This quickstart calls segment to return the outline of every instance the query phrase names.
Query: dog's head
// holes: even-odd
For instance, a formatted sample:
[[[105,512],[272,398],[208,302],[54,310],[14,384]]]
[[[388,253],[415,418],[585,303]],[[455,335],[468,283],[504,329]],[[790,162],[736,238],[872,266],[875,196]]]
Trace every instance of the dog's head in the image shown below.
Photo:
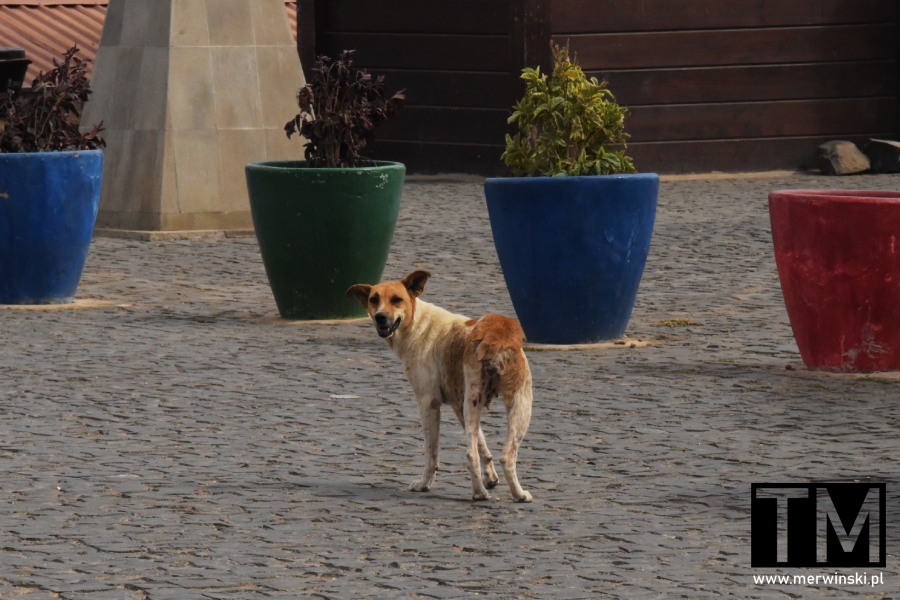
[[[367,309],[379,336],[386,339],[392,337],[401,327],[406,327],[413,322],[415,311],[416,300],[424,291],[425,284],[430,276],[429,272],[418,270],[411,273],[401,280],[384,282],[376,285],[358,284],[351,286],[347,291],[347,295],[358,299]]]

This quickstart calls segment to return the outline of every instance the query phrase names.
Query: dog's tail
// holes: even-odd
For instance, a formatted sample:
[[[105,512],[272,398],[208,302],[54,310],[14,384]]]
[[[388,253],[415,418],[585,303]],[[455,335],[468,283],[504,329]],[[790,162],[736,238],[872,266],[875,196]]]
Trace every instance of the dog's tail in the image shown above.
[[[489,407],[492,400],[502,394],[505,403],[513,402],[517,391],[525,389],[531,377],[522,347],[525,336],[518,321],[499,315],[489,314],[474,323],[468,338],[464,359],[468,368],[480,371],[479,381],[481,386],[478,402],[482,402],[485,407]]]
[[[494,314],[488,314],[476,322],[469,337],[469,343],[474,359],[482,364],[487,375],[504,374],[514,365],[518,364],[518,358],[525,336],[517,320]]]

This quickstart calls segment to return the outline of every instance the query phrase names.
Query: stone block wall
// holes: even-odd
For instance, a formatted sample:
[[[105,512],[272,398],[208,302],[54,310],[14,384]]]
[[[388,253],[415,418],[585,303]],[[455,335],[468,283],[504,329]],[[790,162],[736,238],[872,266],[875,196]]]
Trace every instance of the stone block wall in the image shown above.
[[[244,175],[245,163],[261,160],[302,158],[302,143],[287,139],[282,127],[296,112],[296,92],[304,80],[282,0],[111,0],[94,71],[93,95],[85,110],[84,123],[104,122],[107,146],[104,185],[97,227],[143,230],[239,229],[252,227]]]

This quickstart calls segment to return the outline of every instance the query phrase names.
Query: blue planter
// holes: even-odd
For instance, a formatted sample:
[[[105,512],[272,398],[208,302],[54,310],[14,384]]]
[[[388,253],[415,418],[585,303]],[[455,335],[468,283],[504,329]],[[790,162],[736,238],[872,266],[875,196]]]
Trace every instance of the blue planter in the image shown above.
[[[512,178],[497,178],[485,180],[485,193],[496,249],[514,308],[529,341],[534,343],[561,344],[591,343],[620,338],[629,320],[648,253],[655,215],[659,184],[658,175],[649,173],[604,176]]]
[[[87,257],[99,203],[103,156],[100,150],[85,151],[0,154],[0,304],[43,304],[72,302]]]

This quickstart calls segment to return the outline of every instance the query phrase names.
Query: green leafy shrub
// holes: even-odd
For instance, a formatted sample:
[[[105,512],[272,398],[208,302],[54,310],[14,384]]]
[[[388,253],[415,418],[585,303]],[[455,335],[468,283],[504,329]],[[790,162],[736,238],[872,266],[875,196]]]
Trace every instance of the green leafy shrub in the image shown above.
[[[518,126],[519,132],[506,136],[506,149],[502,156],[504,162],[516,176],[600,175],[636,172],[632,160],[626,154],[626,141],[629,136],[623,128],[627,109],[618,105],[605,82],[600,82],[594,77],[589,78],[569,55],[569,48],[553,44],[554,67],[551,77],[541,73],[539,68],[524,68],[521,77],[527,86],[524,95],[515,106],[508,122]]]

